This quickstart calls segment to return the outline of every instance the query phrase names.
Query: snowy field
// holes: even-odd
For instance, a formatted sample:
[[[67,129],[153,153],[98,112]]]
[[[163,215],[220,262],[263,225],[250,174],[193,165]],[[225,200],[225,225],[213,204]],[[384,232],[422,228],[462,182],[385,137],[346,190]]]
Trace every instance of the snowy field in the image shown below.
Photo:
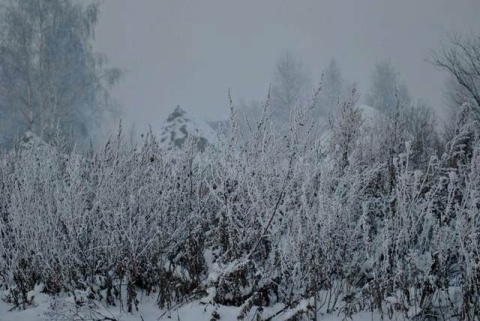
[[[59,321],[76,320],[80,321],[87,320],[92,321],[97,320],[136,321],[163,320],[196,321],[225,320],[242,320],[238,318],[241,313],[241,307],[229,307],[203,303],[201,299],[170,310],[160,310],[156,303],[155,296],[144,297],[140,296],[139,310],[129,314],[119,306],[113,307],[108,307],[97,301],[91,301],[81,306],[75,304],[73,298],[53,298],[37,293],[33,306],[21,311],[15,310],[11,311],[12,306],[0,301],[0,321],[47,321],[54,320]],[[243,320],[255,320],[260,312],[263,320],[280,321],[289,319],[292,315],[292,311],[281,313],[285,306],[278,304],[259,312],[259,308],[254,308],[245,316]],[[337,312],[328,314],[319,311],[317,316],[319,320],[331,321],[352,320],[356,321],[381,320],[380,316],[376,313],[362,312],[354,314],[351,318],[345,318],[345,314]],[[391,320],[406,320],[400,316],[394,316]],[[307,304],[303,301],[298,308],[304,308]]]

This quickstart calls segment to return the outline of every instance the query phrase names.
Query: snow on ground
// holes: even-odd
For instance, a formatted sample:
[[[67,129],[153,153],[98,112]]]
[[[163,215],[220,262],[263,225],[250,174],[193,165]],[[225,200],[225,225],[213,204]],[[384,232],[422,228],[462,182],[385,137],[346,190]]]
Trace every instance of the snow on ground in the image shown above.
[[[241,308],[237,307],[216,306],[209,304],[203,304],[198,301],[183,305],[178,309],[173,309],[169,311],[161,311],[156,304],[154,296],[143,299],[139,306],[139,310],[132,313],[121,311],[119,307],[106,307],[95,301],[97,308],[93,311],[87,312],[87,308],[76,308],[71,300],[65,299],[50,300],[35,307],[20,311],[9,311],[11,306],[2,302],[0,305],[0,321],[21,321],[80,320],[107,320],[130,321],[145,321],[154,320],[165,321],[169,320],[192,321],[209,321],[216,318],[220,320],[236,320]],[[380,320],[380,318],[372,318],[372,314],[362,313],[352,319],[361,321],[366,320]],[[269,316],[275,314],[282,306],[278,305],[272,308],[265,308],[262,313],[263,316]],[[332,315],[321,316],[321,320],[338,321],[344,319],[343,315],[332,314]],[[283,320],[292,315],[292,313],[283,313],[271,319],[273,321],[278,321]],[[247,314],[244,320],[252,320],[259,309],[253,308],[251,312]],[[55,311],[50,307],[57,307],[60,311]]]
[[[13,306],[0,300],[0,321],[71,321],[92,320],[129,321],[169,321],[173,320],[184,321],[238,320],[242,307],[229,307],[212,304],[203,299],[194,301],[190,303],[172,307],[170,310],[161,310],[156,303],[156,295],[144,296],[142,292],[138,292],[139,310],[132,313],[127,313],[125,305],[108,306],[97,301],[90,300],[77,304],[73,297],[66,296],[54,298],[40,293],[42,289],[38,288],[29,294],[29,299],[33,296],[32,305],[25,310],[12,310]],[[308,300],[303,300],[295,308],[284,310],[284,305],[280,304],[261,309],[253,307],[243,320],[254,320],[258,313],[265,319],[271,317],[271,321],[279,321],[286,320],[300,310],[305,310],[308,304]],[[357,313],[350,319],[338,310],[328,315],[319,310],[318,319],[324,321],[340,321],[344,320],[363,321],[378,321],[382,320],[378,313],[363,312]],[[400,316],[394,316],[391,320],[406,320]]]

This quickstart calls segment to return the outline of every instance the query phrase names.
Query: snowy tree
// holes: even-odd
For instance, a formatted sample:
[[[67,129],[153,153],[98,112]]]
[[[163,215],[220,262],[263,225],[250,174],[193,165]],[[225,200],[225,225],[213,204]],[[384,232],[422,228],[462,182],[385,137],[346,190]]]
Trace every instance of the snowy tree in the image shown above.
[[[451,35],[440,49],[432,54],[431,60],[433,64],[446,72],[455,79],[455,86],[459,85],[460,88],[453,88],[453,98],[458,104],[469,103],[474,106],[474,116],[478,117],[480,105],[480,57],[479,53],[480,47],[480,36],[476,35],[467,36]]]
[[[323,72],[322,85],[322,89],[321,94],[319,98],[319,113],[325,115],[331,115],[337,105],[341,100],[345,94],[346,89],[345,85],[345,81],[342,76],[340,69],[337,64],[336,60],[332,59],[326,68]]]
[[[281,123],[285,123],[288,121],[290,112],[295,107],[303,102],[306,98],[307,91],[310,84],[310,79],[301,61],[289,52],[285,52],[277,62],[274,70],[271,94],[271,100],[272,112],[275,119]]]
[[[427,103],[420,101],[405,109],[406,121],[406,125],[410,141],[412,142],[412,149],[411,162],[415,168],[422,169],[426,168],[432,155],[436,155],[440,150],[440,141],[437,132],[437,120],[435,112]]]
[[[49,126],[59,123],[65,132],[73,131],[76,138],[81,140],[92,136],[105,115],[105,99],[108,95],[106,88],[117,80],[120,74],[119,69],[105,69],[105,57],[93,53],[92,43],[94,36],[94,30],[98,16],[98,4],[94,2],[86,6],[77,1],[67,0],[41,1],[25,0],[14,0],[6,3],[1,12],[0,61],[0,91],[2,115],[9,115],[8,122],[14,124],[13,135],[29,130],[37,134],[44,134]]]
[[[398,75],[392,63],[388,60],[384,60],[376,64],[372,76],[372,80],[370,93],[367,96],[367,104],[371,105],[371,106],[381,110],[392,110],[398,103],[402,106],[410,106],[411,100],[406,85],[398,80]]]

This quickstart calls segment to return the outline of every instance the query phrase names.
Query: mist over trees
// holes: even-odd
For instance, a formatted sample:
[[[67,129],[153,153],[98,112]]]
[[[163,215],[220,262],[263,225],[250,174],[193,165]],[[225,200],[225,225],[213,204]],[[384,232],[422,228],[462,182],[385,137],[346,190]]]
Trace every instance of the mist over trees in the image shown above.
[[[162,138],[132,126],[126,130],[120,122],[116,133],[97,148],[81,148],[95,137],[112,113],[107,90],[120,78],[120,70],[107,68],[106,57],[93,51],[94,29],[99,17],[99,4],[70,0],[11,0],[1,7],[0,70],[0,135],[7,149],[0,152],[0,298],[14,310],[34,309],[38,292],[60,301],[73,296],[73,311],[60,311],[50,304],[58,320],[102,320],[86,317],[77,311],[95,301],[117,309],[129,316],[142,309],[142,298],[150,297],[164,314],[188,304],[232,308],[237,320],[316,320],[332,315],[352,319],[360,311],[384,318],[423,320],[477,320],[480,313],[480,131],[479,120],[480,42],[477,36],[452,38],[432,56],[432,62],[449,76],[445,93],[452,111],[452,122],[443,127],[430,103],[412,96],[392,61],[382,60],[373,67],[370,90],[364,95],[342,75],[341,63],[332,58],[323,70],[319,88],[313,88],[312,74],[300,58],[287,51],[274,64],[271,87],[262,101],[236,100],[228,93],[229,119],[220,122],[211,142],[187,133],[193,120],[178,106],[170,117]],[[178,140],[174,150],[162,147],[169,139]],[[24,134],[29,140],[15,141],[16,134]],[[227,318],[212,313],[211,320]]]
[[[38,135],[47,137],[57,130],[72,134],[75,141],[81,142],[93,139],[107,117],[112,117],[107,89],[117,81],[120,75],[119,69],[106,69],[106,57],[93,51],[94,29],[98,19],[98,3],[94,2],[87,5],[81,2],[66,0],[39,1],[33,0],[12,0],[4,3],[0,9],[0,107],[3,144],[10,145],[16,135],[22,135],[27,130]]]
[[[338,104],[341,99],[345,97],[346,91],[346,85],[337,62],[335,59],[331,59],[328,65],[324,71],[322,77],[322,90],[319,99],[319,105],[320,113],[324,115],[328,115],[334,112],[335,108]]]
[[[280,57],[275,66],[273,80],[271,88],[271,102],[273,117],[280,122],[284,122],[288,121],[290,111],[296,106],[305,102],[306,97],[310,90],[311,86],[311,80],[301,60],[293,55],[292,53],[287,51]]]
[[[404,106],[409,106],[411,102],[411,98],[409,94],[408,89],[405,83],[400,82],[398,73],[390,60],[384,60],[377,63],[374,68],[372,75],[372,80],[370,92],[366,97],[367,99],[367,104],[378,109],[392,110],[397,104]]]

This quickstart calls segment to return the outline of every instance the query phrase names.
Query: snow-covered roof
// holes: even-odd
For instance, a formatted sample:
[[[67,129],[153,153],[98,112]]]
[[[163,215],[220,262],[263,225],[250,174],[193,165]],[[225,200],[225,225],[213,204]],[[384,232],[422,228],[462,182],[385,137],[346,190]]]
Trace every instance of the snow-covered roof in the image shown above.
[[[188,137],[194,138],[197,142],[199,148],[203,150],[207,144],[216,144],[218,140],[217,133],[204,121],[196,118],[190,115],[178,105],[173,112],[168,117],[165,123],[160,128],[158,132],[158,140],[162,148],[169,150],[181,149]]]

